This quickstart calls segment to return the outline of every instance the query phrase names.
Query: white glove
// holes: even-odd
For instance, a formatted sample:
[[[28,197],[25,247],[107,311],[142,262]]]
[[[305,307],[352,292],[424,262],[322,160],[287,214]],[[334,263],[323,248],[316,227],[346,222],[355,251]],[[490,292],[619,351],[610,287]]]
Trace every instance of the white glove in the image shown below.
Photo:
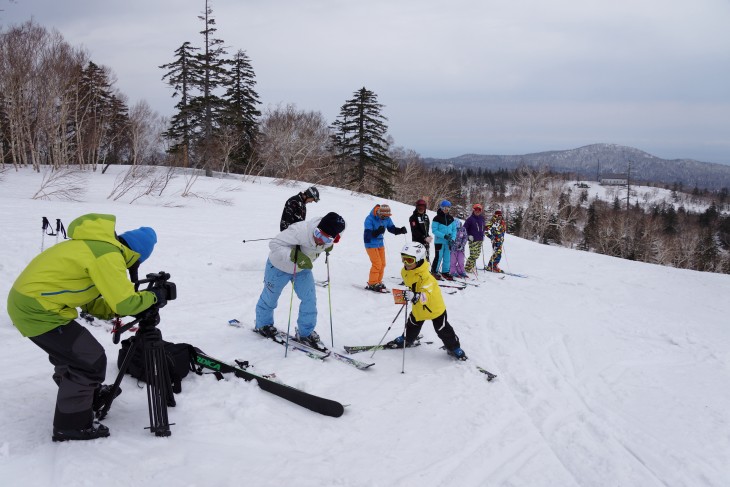
[[[471,234],[470,236],[469,234],[468,239],[470,242],[474,241],[474,238]]]
[[[415,304],[420,301],[422,303],[426,303],[427,297],[425,293],[415,292],[407,289],[404,293],[404,298],[409,301],[413,304]]]

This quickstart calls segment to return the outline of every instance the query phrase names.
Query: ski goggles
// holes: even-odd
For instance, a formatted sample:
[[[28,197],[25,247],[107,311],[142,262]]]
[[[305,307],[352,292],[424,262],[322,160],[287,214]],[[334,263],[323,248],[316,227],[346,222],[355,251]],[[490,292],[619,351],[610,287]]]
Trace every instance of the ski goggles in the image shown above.
[[[401,255],[401,259],[403,263],[408,265],[412,265],[416,263],[416,258],[412,256],[406,255]]]
[[[324,244],[329,244],[334,242],[335,238],[328,235],[322,232],[319,228],[315,228],[314,232],[313,233],[314,238],[321,240],[322,240]]]

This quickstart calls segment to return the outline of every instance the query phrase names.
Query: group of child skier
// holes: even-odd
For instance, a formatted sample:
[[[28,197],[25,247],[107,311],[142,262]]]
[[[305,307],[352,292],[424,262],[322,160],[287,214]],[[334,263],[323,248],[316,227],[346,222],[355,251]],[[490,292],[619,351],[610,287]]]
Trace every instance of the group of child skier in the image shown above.
[[[467,358],[453,329],[447,319],[446,307],[437,281],[468,277],[468,273],[474,271],[485,234],[492,240],[494,252],[485,270],[501,272],[498,266],[506,225],[499,209],[486,225],[481,204],[473,205],[471,215],[462,223],[464,215],[459,213],[455,219],[450,213],[452,205],[448,200],[442,200],[432,223],[427,213],[426,200],[416,201],[415,209],[409,220],[413,242],[404,245],[401,252],[403,284],[409,289],[404,293],[413,306],[403,335],[385,345],[391,349],[412,346],[425,320],[432,320],[435,330],[449,354],[463,361]],[[274,313],[281,292],[287,283],[293,282],[295,292],[301,301],[294,340],[314,348],[325,349],[314,329],[317,322],[316,296],[312,271],[313,262],[322,252],[330,254],[346,226],[344,219],[336,213],[330,211],[325,217],[306,222],[306,204],[319,201],[319,192],[314,186],[288,199],[283,212],[280,227],[281,233],[271,240],[264,278],[264,286],[256,307],[255,331],[265,337],[272,338],[280,333],[274,325]],[[384,236],[386,231],[395,235],[407,234],[408,228],[395,226],[389,205],[377,204],[370,211],[363,222],[363,241],[371,266],[365,289],[377,292],[388,292],[383,280],[386,263]],[[429,249],[434,243],[434,255],[431,261]],[[470,252],[469,259],[464,261],[467,244]]]

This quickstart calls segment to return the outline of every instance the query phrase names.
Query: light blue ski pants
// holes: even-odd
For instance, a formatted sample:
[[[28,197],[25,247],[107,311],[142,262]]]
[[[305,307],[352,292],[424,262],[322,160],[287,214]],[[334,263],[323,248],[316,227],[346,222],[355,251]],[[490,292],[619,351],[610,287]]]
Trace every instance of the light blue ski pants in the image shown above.
[[[311,270],[298,270],[294,278],[293,273],[283,272],[272,265],[270,261],[267,259],[264,277],[264,286],[256,307],[256,328],[274,324],[274,311],[277,306],[279,298],[285,286],[294,279],[294,291],[301,302],[299,308],[297,323],[300,336],[309,336],[316,326],[317,320],[316,295],[313,275]],[[292,262],[292,272],[295,267]]]

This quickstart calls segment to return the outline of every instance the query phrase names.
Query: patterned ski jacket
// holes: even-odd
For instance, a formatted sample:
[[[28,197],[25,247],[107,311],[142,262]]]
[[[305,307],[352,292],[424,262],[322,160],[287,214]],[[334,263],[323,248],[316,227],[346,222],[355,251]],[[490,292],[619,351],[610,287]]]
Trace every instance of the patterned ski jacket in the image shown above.
[[[504,240],[504,235],[507,229],[505,219],[493,216],[490,220],[487,225],[487,232],[490,238],[494,242],[500,242]]]
[[[381,205],[376,205],[371,211],[364,221],[364,235],[363,233],[364,243],[366,248],[379,248],[384,247],[384,233],[380,233],[377,235],[373,235],[373,231],[378,229],[382,226],[386,230],[393,234],[397,234],[395,225],[390,217],[383,219],[380,218],[377,213]]]
[[[282,271],[293,275],[295,263],[291,260],[291,250],[297,246],[300,246],[300,251],[306,255],[313,262],[317,259],[322,252],[331,251],[333,247],[333,243],[328,246],[319,246],[315,243],[313,234],[314,230],[319,224],[322,219],[321,217],[308,221],[297,222],[291,225],[285,230],[272,239],[269,245],[270,250],[269,259],[273,266]],[[296,272],[303,270],[297,266]]]
[[[412,235],[412,241],[420,243],[427,246],[426,238],[429,236],[430,224],[430,219],[426,211],[422,215],[416,208],[413,213],[409,218],[409,222]]]
[[[434,244],[439,244],[448,245],[448,241],[445,239],[446,235],[450,235],[452,242],[456,237],[456,225],[454,217],[445,213],[439,208],[437,214],[432,223],[432,230],[435,237]]]
[[[87,214],[76,219],[69,225],[67,234],[70,239],[49,248],[34,258],[16,280],[8,294],[7,311],[13,323],[23,336],[34,337],[66,324],[78,317],[77,307],[101,319],[108,319],[116,315],[125,316],[138,314],[155,303],[155,295],[147,291],[135,292],[134,286],[127,276],[127,271],[141,256],[116,240],[115,228],[116,216],[103,214]]]
[[[294,223],[306,220],[306,197],[302,191],[300,193],[288,199],[285,203],[280,223],[280,231],[284,230]]]
[[[421,265],[412,270],[401,269],[401,275],[405,285],[410,289],[415,292],[425,293],[427,299],[425,303],[418,302],[412,306],[412,313],[416,320],[420,321],[432,319],[436,318],[444,313],[446,309],[441,290],[436,280],[430,273],[430,264],[425,260]]]

